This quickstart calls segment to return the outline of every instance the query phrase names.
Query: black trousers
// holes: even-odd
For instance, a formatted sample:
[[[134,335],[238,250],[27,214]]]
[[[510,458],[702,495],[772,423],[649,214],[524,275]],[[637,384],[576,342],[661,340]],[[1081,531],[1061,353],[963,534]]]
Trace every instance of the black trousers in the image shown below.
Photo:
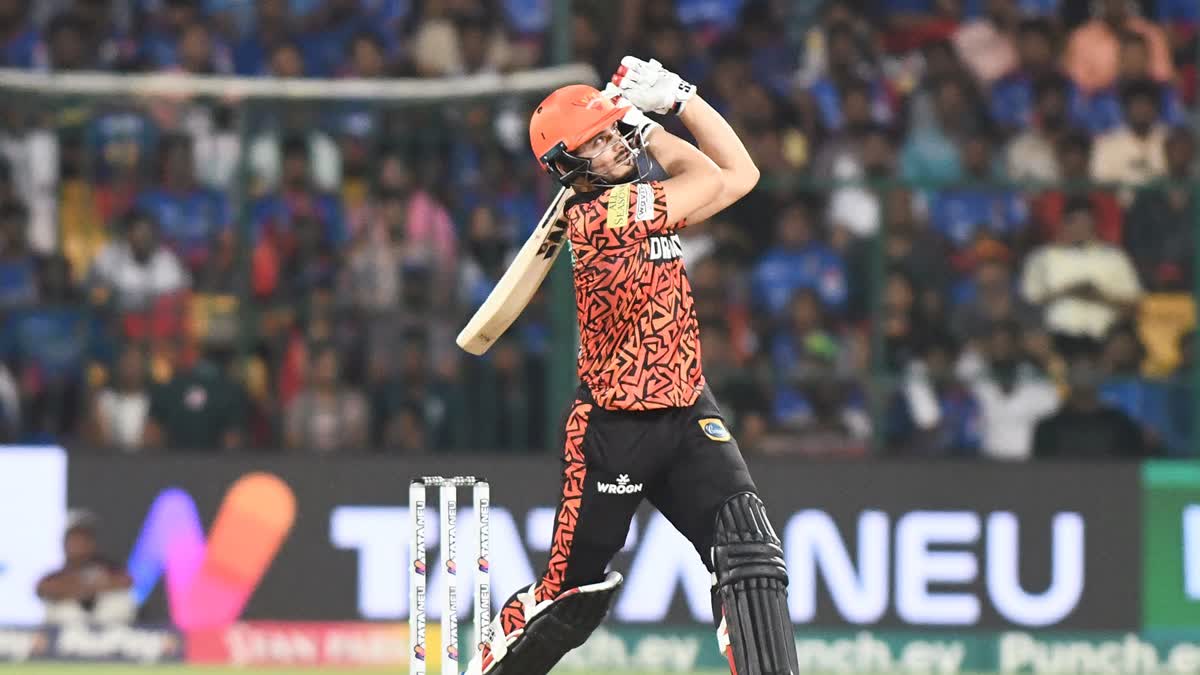
[[[624,544],[632,518],[643,499],[648,499],[694,546],[711,573],[711,549],[716,516],[721,505],[737,492],[757,492],[736,442],[726,427],[711,390],[706,388],[693,406],[646,411],[613,411],[598,407],[585,387],[580,388],[566,415],[561,496],[554,528],[550,560],[534,594],[539,601],[556,597],[561,591],[602,580],[608,564]]]

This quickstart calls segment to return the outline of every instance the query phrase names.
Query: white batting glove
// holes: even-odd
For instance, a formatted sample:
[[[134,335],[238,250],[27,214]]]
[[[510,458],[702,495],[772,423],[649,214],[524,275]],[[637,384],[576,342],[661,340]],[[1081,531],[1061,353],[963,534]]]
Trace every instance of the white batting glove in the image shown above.
[[[622,91],[625,97],[641,110],[658,114],[680,114],[688,102],[696,92],[696,86],[685,81],[674,73],[662,67],[661,63],[654,59],[644,61],[632,56],[625,56],[612,80]]]
[[[650,119],[630,101],[616,84],[609,82],[601,93],[604,97],[612,99],[617,106],[627,110],[620,121],[635,128],[643,142],[645,141],[653,130],[661,128],[660,124]]]

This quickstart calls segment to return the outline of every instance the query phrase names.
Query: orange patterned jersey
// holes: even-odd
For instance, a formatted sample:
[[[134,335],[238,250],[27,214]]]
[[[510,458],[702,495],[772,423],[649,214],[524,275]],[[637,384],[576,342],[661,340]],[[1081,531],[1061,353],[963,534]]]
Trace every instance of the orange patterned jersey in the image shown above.
[[[602,408],[637,410],[689,406],[695,402],[704,387],[698,324],[691,289],[681,258],[681,245],[677,232],[684,224],[668,224],[664,189],[658,181],[627,184],[574,196],[566,206],[581,343],[578,359],[579,376]]]

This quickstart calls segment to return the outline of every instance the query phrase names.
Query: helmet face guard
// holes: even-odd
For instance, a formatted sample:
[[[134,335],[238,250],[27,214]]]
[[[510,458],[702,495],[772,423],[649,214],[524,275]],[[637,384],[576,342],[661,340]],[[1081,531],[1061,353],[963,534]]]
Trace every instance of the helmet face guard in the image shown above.
[[[618,133],[616,139],[601,149],[600,154],[617,143],[623,144],[629,152],[630,160],[634,174],[626,179],[615,182],[593,171],[591,167],[592,158],[577,155],[567,149],[565,142],[560,141],[538,158],[548,172],[562,185],[572,187],[577,180],[582,179],[597,187],[608,187],[641,180],[649,174],[650,162],[641,160],[646,156],[643,151],[646,147],[645,127],[637,128],[619,121],[617,123]]]

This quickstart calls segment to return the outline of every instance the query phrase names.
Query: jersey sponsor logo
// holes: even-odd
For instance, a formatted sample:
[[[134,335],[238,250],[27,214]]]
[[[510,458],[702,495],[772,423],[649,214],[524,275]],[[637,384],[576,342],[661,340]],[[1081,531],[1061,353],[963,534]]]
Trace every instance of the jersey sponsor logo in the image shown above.
[[[641,221],[650,221],[654,219],[654,194],[653,187],[647,183],[639,183],[637,186],[637,199],[635,211],[635,219]]]
[[[678,235],[665,235],[663,236],[655,236],[648,239],[649,250],[648,257],[649,261],[660,262],[678,259],[682,257],[682,244]]]
[[[606,224],[607,229],[622,229],[628,224],[630,189],[629,184],[622,184],[610,189],[607,207],[608,209]]]
[[[733,438],[721,419],[715,418],[707,418],[699,420],[699,424],[703,432],[709,439],[720,442],[725,442],[729,441]]]
[[[631,483],[629,476],[626,474],[620,474],[615,483],[597,482],[597,491],[603,494],[614,494],[621,495],[641,493],[643,489],[643,483]]]

